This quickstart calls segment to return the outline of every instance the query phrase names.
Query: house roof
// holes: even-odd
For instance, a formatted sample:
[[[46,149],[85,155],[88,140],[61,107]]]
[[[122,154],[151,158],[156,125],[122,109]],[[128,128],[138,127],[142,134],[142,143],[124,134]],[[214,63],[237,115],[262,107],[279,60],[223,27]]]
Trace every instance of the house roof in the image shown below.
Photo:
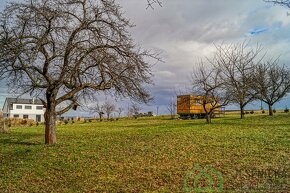
[[[36,99],[30,99],[14,98],[6,98],[6,101],[8,105],[15,104],[30,104],[43,105],[41,101],[42,100]]]

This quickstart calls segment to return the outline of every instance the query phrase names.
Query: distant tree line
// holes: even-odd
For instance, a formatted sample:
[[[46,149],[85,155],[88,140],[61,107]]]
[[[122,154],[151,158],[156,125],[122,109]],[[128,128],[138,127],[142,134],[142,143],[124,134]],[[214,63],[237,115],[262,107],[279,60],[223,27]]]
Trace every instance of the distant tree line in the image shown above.
[[[101,106],[99,103],[86,108],[89,112],[93,114],[97,113],[99,117],[100,120],[102,120],[104,115],[106,115],[106,119],[110,119],[113,113],[116,112],[118,116],[119,119],[124,111],[125,113],[125,108],[121,106],[117,107],[114,103],[114,102],[107,100]],[[135,103],[133,103],[128,106],[127,114],[128,112],[128,117],[132,117],[136,118],[140,116],[141,115],[140,110],[141,112],[141,107]]]
[[[262,52],[262,47],[258,44],[253,47],[249,46],[249,42],[245,42],[226,45],[225,44],[215,45],[216,50],[215,55],[211,58],[207,58],[199,62],[192,75],[193,83],[193,92],[204,97],[202,103],[206,112],[207,122],[210,123],[213,112],[216,109],[229,104],[229,103],[238,105],[240,109],[240,118],[243,119],[245,114],[244,109],[247,104],[256,100],[260,100],[267,104],[269,109],[269,115],[273,116],[273,105],[285,97],[290,90],[290,71],[287,66],[279,64],[279,58],[266,59],[266,54]],[[206,104],[212,104],[210,110],[205,108]]]

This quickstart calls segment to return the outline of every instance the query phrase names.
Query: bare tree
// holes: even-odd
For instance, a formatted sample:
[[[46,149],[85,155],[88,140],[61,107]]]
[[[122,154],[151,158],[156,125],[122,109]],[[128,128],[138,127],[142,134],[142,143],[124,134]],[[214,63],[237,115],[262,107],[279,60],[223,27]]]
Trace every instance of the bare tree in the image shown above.
[[[102,105],[101,107],[98,103],[97,105],[88,107],[88,108],[90,112],[90,113],[95,114],[93,113],[97,113],[99,117],[99,120],[102,121],[102,119],[104,112],[102,108]]]
[[[139,114],[139,112],[141,109],[137,104],[133,103],[130,107],[129,111],[131,115],[133,115],[136,119]]]
[[[272,3],[279,5],[284,6],[288,8],[290,8],[290,0],[264,0],[265,2]]]
[[[151,9],[154,9],[154,5],[156,4],[160,6],[161,8],[162,4],[162,1],[160,0],[147,0],[147,10],[150,6]]]
[[[288,68],[283,65],[284,66],[279,66],[278,61],[278,59],[274,60],[269,60],[265,63],[261,63],[255,67],[254,79],[253,84],[254,82],[254,89],[256,90],[257,94],[257,98],[264,102],[268,105],[269,111],[269,115],[273,117],[273,108],[272,110],[273,105],[284,97],[290,90],[290,72]]]
[[[242,120],[244,117],[244,107],[249,103],[255,99],[255,94],[252,88],[253,78],[253,74],[254,66],[262,60],[264,57],[259,55],[262,50],[261,46],[257,44],[255,48],[249,47],[248,42],[244,42],[240,43],[228,45],[216,45],[217,51],[214,60],[211,61],[216,67],[221,70],[224,81],[228,90],[231,94],[233,98],[233,102],[238,104],[240,108],[240,116]]]
[[[202,105],[204,110],[206,114],[206,121],[207,123],[211,123],[211,119],[215,110],[217,110],[227,105],[231,100],[231,95],[226,87],[227,86],[224,81],[224,78],[222,78],[222,72],[221,70],[211,66],[207,67],[205,67],[205,66],[202,61],[201,61],[198,68],[194,71],[192,76],[193,80],[193,92],[202,97],[197,101],[196,102]]]
[[[170,114],[172,119],[174,119],[174,118],[176,114],[176,105],[177,107],[176,102],[176,98],[174,101],[173,97],[169,102],[167,106],[167,108]]]
[[[102,106],[102,108],[104,112],[107,116],[107,119],[109,119],[112,112],[114,112],[116,108],[114,104],[112,102],[108,101],[106,101]]]
[[[110,91],[119,96],[128,97],[141,102],[148,102],[149,94],[142,84],[151,84],[151,66],[145,61],[145,57],[156,57],[145,50],[136,47],[128,32],[128,28],[132,27],[130,21],[122,16],[121,7],[111,0],[27,0],[22,3],[15,2],[6,7],[0,18],[0,77],[7,79],[10,88],[20,94],[28,93],[41,99],[46,109],[45,114],[45,144],[56,144],[56,116],[78,106],[81,100],[87,99],[94,94],[101,91]],[[71,103],[60,111],[56,111],[56,107],[65,100]]]
[[[121,115],[124,110],[124,108],[122,107],[118,107],[116,111],[118,114],[119,119]]]

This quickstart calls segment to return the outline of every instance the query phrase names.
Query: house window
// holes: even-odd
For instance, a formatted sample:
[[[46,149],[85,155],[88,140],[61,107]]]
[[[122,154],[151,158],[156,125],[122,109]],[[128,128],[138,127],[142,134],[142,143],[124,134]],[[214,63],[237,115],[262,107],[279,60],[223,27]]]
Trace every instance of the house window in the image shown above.
[[[32,109],[32,106],[25,106],[25,109]]]
[[[41,115],[36,115],[36,120],[37,122],[41,122]]]
[[[19,115],[18,114],[14,114],[13,117],[15,118],[19,118]]]
[[[22,109],[22,105],[16,105],[16,109]]]
[[[36,106],[36,109],[39,110],[43,110],[43,106]]]
[[[27,115],[23,115],[23,119],[28,119],[30,117]]]

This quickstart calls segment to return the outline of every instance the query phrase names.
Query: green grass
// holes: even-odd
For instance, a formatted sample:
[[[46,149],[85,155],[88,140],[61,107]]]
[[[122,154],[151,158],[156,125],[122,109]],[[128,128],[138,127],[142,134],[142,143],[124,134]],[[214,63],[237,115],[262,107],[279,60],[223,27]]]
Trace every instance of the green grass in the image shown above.
[[[232,115],[222,118],[214,119],[212,125],[206,125],[204,120],[171,120],[164,118],[146,118],[134,120],[122,120],[111,122],[78,123],[59,126],[57,132],[58,145],[48,146],[43,145],[44,126],[21,128],[13,128],[9,134],[0,134],[0,192],[151,192],[184,192],[184,177],[198,164],[202,167],[210,165],[222,174],[224,181],[223,192],[230,192],[234,190],[242,192],[263,192],[262,187],[268,192],[282,192],[289,189],[289,164],[290,116],[286,114],[279,114],[272,117],[265,115],[247,115],[245,120],[240,120],[237,115]],[[188,187],[193,185],[188,183]]]

